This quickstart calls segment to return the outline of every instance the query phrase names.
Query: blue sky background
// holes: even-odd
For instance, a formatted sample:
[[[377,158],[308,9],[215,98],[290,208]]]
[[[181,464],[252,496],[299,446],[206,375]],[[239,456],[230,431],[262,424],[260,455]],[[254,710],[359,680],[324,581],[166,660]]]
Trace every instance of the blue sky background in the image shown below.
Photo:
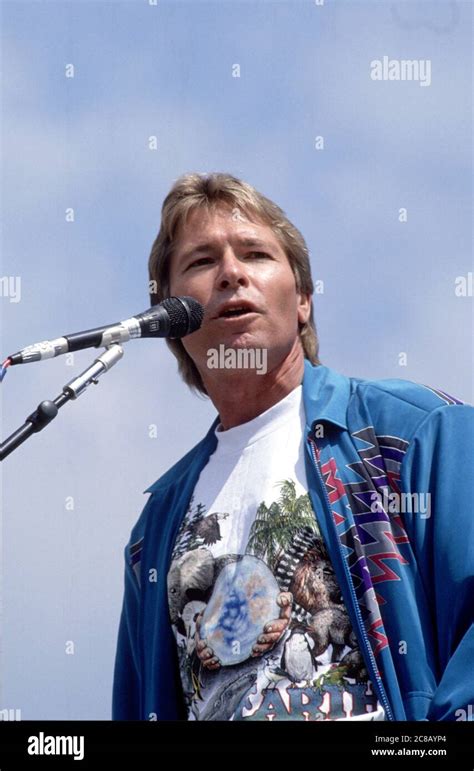
[[[314,296],[322,362],[346,374],[367,378],[400,377],[437,386],[468,401],[473,401],[473,298],[455,296],[455,279],[472,271],[472,5],[468,2],[340,2],[250,2],[110,1],[29,2],[4,0],[0,7],[3,44],[1,96],[2,204],[1,276],[21,276],[21,302],[0,296],[3,356],[30,343],[124,318],[147,308],[147,258],[159,225],[161,204],[175,178],[188,171],[228,171],[247,180],[282,207],[308,240],[314,279],[324,281],[324,294]],[[123,549],[146,499],[142,491],[203,436],[214,416],[212,404],[191,394],[178,377],[175,361],[162,340],[131,343],[117,367],[76,403],[67,404],[53,424],[5,461],[2,470],[2,541],[1,708],[21,709],[22,719],[109,719],[115,646],[122,597]],[[2,439],[18,427],[42,399],[56,397],[63,385],[92,361],[95,351],[77,353],[72,367],[63,358],[10,370],[2,387]],[[432,84],[427,88],[415,82],[373,82],[369,62],[383,57],[432,60]],[[324,135],[325,150],[315,150],[315,136]],[[66,64],[75,64],[75,78],[65,78]],[[399,352],[407,352],[409,366],[399,367]],[[66,208],[74,207],[75,222],[65,222]],[[400,207],[408,208],[408,222],[397,220]],[[147,148],[150,135],[157,135],[158,150]],[[158,439],[149,438],[149,425],[157,425]],[[65,654],[67,641],[74,641],[74,655]],[[240,64],[241,78],[232,77],[233,64]]]

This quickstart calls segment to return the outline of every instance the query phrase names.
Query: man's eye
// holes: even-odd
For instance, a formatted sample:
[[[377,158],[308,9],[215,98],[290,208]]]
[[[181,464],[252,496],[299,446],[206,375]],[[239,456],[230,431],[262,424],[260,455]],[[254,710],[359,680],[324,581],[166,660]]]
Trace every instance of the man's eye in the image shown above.
[[[212,261],[212,258],[208,257],[203,257],[205,258],[200,258],[192,262],[188,267],[189,268],[196,266],[203,265],[201,264],[206,264]]]
[[[200,266],[202,265],[209,264],[213,262],[213,257],[204,257],[198,259],[194,261],[189,264],[187,269]],[[255,251],[247,253],[246,257],[261,259],[269,258],[271,256],[265,252]]]

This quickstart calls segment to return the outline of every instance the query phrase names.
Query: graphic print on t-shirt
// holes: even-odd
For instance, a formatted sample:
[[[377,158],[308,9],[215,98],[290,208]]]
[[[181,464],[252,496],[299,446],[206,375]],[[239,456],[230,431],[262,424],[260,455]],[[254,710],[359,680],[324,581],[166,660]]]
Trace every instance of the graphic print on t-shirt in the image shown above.
[[[191,501],[177,537],[168,576],[168,593],[170,617],[177,642],[179,665],[189,719],[204,720],[298,720],[383,719],[366,670],[308,494],[297,496],[294,480],[288,479],[278,483],[275,499],[268,507],[263,502],[258,506],[243,554],[213,554],[213,548],[222,538],[222,527],[229,516],[227,512],[206,511],[204,504]],[[258,656],[252,656],[252,648],[268,623],[279,618],[283,608],[277,602],[286,597],[292,604],[287,626],[277,643]],[[219,662],[213,669],[198,653],[197,645],[203,638]]]

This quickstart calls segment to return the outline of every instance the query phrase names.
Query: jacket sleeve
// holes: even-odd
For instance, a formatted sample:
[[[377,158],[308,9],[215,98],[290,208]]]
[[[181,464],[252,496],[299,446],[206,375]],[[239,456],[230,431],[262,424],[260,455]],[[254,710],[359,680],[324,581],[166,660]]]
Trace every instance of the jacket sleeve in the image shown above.
[[[141,688],[137,633],[138,629],[139,587],[129,561],[129,545],[125,549],[125,583],[123,601],[119,627],[114,672],[112,707],[112,720],[141,720],[140,709],[140,698]]]
[[[414,434],[401,468],[401,493],[429,494],[424,514],[416,513],[406,514],[412,520],[409,524],[420,574],[430,601],[438,648],[437,684],[427,717],[428,721],[457,720],[474,720],[474,438],[474,408],[468,405],[442,405],[426,416]]]

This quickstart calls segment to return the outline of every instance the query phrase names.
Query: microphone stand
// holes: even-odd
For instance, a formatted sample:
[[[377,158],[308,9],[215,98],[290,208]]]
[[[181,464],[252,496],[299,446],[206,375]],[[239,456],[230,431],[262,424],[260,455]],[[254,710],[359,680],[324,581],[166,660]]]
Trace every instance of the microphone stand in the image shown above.
[[[38,433],[56,417],[60,408],[68,401],[77,399],[92,383],[97,385],[100,377],[111,369],[123,356],[123,348],[117,344],[112,344],[99,356],[94,361],[87,369],[64,386],[61,393],[53,401],[47,400],[40,403],[35,411],[26,419],[24,424],[6,439],[0,446],[0,461],[2,461],[34,433]]]

